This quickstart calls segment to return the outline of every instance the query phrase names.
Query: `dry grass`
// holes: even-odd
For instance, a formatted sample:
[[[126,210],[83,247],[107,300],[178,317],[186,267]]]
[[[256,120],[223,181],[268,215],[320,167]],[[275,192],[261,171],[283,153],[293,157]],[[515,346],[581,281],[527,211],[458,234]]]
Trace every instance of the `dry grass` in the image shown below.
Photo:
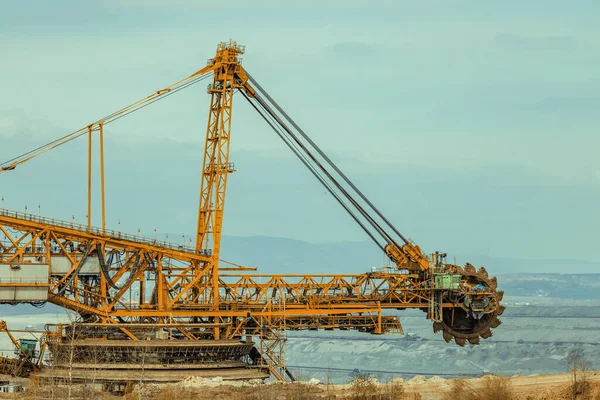
[[[421,395],[417,393],[407,393],[406,390],[423,390],[430,395],[434,389],[443,400],[568,400],[600,400],[600,383],[597,376],[590,372],[588,376],[578,376],[588,383],[584,386],[578,386],[579,393],[573,398],[571,381],[564,379],[549,386],[539,383],[535,390],[527,385],[521,386],[523,382],[497,377],[490,377],[474,380],[452,380],[448,389],[436,386],[430,387],[404,387],[400,381],[395,381],[385,384],[380,384],[366,377],[352,380],[348,385],[311,385],[299,383],[281,384],[270,384],[238,387],[226,385],[222,386],[183,386],[179,384],[166,385],[152,384],[135,386],[134,391],[121,397],[93,390],[90,386],[73,385],[70,392],[72,400],[114,400],[118,399],[129,400],[173,400],[178,399],[207,400],[307,400],[312,399],[335,400],[421,400]],[[33,400],[68,399],[69,392],[66,384],[40,384],[34,380],[29,380],[26,393],[10,394],[0,394],[0,399],[29,399]]]
[[[589,382],[585,376],[584,376],[582,380],[576,382],[572,382],[564,392],[568,395],[564,397],[568,399],[583,400],[600,400],[600,385]]]
[[[350,399],[355,400],[389,400],[404,399],[404,388],[402,384],[395,382],[390,383],[386,385],[380,385],[374,380],[367,377],[357,377],[350,382]]]
[[[600,384],[594,382],[590,382],[588,388],[584,393],[580,393],[573,396],[572,385],[571,383],[565,385],[544,389],[540,388],[539,393],[522,398],[525,400],[570,400],[574,399],[579,400],[600,400]]]
[[[355,379],[346,388],[335,385],[310,385],[302,383],[276,384],[237,387],[228,385],[213,387],[182,387],[176,384],[172,385],[136,385],[132,392],[119,396],[94,390],[89,386],[74,384],[70,388],[65,384],[50,384],[38,385],[35,381],[29,383],[27,392],[10,395],[0,395],[0,399],[21,399],[34,400],[67,399],[70,394],[72,400],[137,400],[141,399],[150,400],[170,400],[179,399],[202,400],[309,400],[317,399],[326,400],[342,399],[353,400],[420,400],[422,395],[415,393],[406,393],[401,382],[392,382],[385,384],[380,384],[373,380],[367,379]]]
[[[89,386],[79,385],[72,385],[69,391],[68,385],[47,384],[36,386],[31,384],[28,384],[25,392],[19,393],[15,393],[13,398],[23,400],[57,400],[68,399],[69,397],[74,400],[113,400],[121,397],[93,389]]]
[[[484,377],[480,385],[476,386],[464,380],[452,380],[450,389],[442,395],[442,400],[512,400],[517,398],[512,389],[510,381],[508,379],[499,377]]]
[[[378,384],[375,380],[365,379],[354,379],[350,384],[349,388],[344,390],[328,385],[310,385],[299,383],[264,385],[252,387],[236,387],[230,386],[198,388],[183,388],[175,386],[167,386],[162,388],[154,394],[145,393],[145,398],[154,398],[158,400],[172,400],[178,398],[193,399],[230,400],[302,400],[323,399],[330,400],[342,398],[350,400],[420,400],[420,394],[406,394],[403,385],[397,381],[386,384]],[[136,395],[135,391],[132,396]]]
[[[354,400],[421,400],[421,395],[417,393],[406,393],[402,383],[395,381],[390,382],[386,384],[380,384],[375,380],[365,377],[359,376],[351,381],[349,392],[347,398]]]
[[[183,398],[193,400],[209,399],[214,400],[309,400],[317,398],[328,399],[325,389],[321,386],[315,386],[296,383],[282,385],[278,384],[274,385],[261,385],[253,387],[236,387],[230,386],[198,388],[182,388],[174,386],[166,386],[153,396],[148,396],[145,398],[153,398],[157,400],[170,400]],[[136,395],[135,391],[132,396]]]

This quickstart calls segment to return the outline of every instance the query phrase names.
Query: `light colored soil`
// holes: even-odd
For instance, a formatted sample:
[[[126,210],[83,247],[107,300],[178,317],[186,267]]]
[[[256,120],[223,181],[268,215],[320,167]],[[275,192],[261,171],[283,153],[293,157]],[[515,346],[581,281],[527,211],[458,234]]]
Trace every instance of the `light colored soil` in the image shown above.
[[[167,385],[151,384],[136,388],[135,393],[124,397],[128,399],[166,399],[179,398],[220,400],[231,399],[281,400],[336,399],[353,399],[356,393],[353,385],[325,385],[305,382],[301,383],[285,384],[273,383],[263,384],[238,382],[234,383],[216,379],[203,379],[199,377],[190,377],[180,383]],[[565,374],[506,377],[515,396],[509,400],[566,400],[571,399],[569,388],[572,376]],[[400,379],[392,381],[403,385],[406,395],[398,398],[410,400],[413,394],[419,394],[422,400],[441,400],[445,392],[451,389],[454,381],[436,377],[427,379],[417,376],[407,381]],[[600,399],[600,371],[592,371],[585,374],[590,385],[590,400]],[[74,398],[114,399],[115,397],[105,394],[95,393],[82,396],[76,396],[80,389],[73,389]],[[465,379],[472,388],[480,389],[485,387],[487,378]],[[0,394],[0,399],[48,398],[46,396],[32,397],[25,394]],[[374,383],[378,388],[385,389],[390,384]],[[23,380],[19,380],[23,384],[27,385]],[[64,387],[57,389],[64,391]]]
[[[515,394],[519,399],[544,400],[564,400],[571,399],[568,388],[572,378],[571,374],[568,373],[564,374],[543,375],[525,376],[515,376],[508,378],[511,386]],[[406,392],[421,394],[423,400],[436,400],[441,398],[441,394],[450,387],[451,380],[446,380],[442,383],[435,383],[430,380],[421,385],[405,385]],[[587,379],[594,387],[593,391],[597,391],[600,387],[600,371],[591,371],[586,374]],[[466,379],[474,388],[482,388],[484,384],[484,378],[477,379]]]

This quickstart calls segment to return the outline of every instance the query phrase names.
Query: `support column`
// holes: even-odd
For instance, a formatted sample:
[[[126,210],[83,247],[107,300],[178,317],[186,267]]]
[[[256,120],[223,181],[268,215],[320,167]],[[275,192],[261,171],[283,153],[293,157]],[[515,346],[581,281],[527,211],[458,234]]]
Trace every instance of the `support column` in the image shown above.
[[[87,216],[88,232],[91,228],[91,204],[92,182],[92,124],[88,128],[88,199]]]
[[[101,191],[101,199],[102,227],[102,233],[104,234],[106,229],[106,225],[105,202],[105,197],[104,174],[104,157],[103,134],[103,128],[104,122],[100,122],[99,127],[99,138],[100,160],[100,169]]]
[[[378,312],[377,315],[377,328],[375,333],[378,334],[383,334],[382,323],[382,314],[381,301],[377,301]]]

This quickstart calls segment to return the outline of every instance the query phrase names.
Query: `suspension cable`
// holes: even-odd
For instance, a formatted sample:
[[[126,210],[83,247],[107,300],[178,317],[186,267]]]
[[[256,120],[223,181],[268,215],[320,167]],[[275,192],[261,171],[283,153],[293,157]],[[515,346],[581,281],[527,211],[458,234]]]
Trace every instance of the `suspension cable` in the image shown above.
[[[280,129],[276,125],[272,118],[262,106],[262,104],[258,101],[258,106],[242,91],[240,91],[249,103],[281,139],[294,154],[328,191],[334,198],[346,211],[363,230],[382,251],[384,248],[381,244],[369,230],[352,211],[349,207],[333,189],[330,185],[314,166],[310,164],[305,155],[301,153],[294,143],[290,141]]]
[[[307,156],[311,159],[315,166],[319,168],[335,186],[354,207],[388,243],[393,241],[392,239],[370,215],[362,207],[331,174],[316,158],[306,147],[291,130],[267,104],[259,95],[255,95],[255,98],[261,105],[277,122],[282,129],[288,134],[290,138],[298,144]]]
[[[246,73],[249,79],[252,83],[274,106],[283,116],[318,153],[339,175],[360,197],[364,201],[368,204],[371,209],[403,240],[407,244],[409,243],[408,239],[404,237],[374,205],[354,184],[331,160],[301,128],[289,116],[260,85],[251,75],[246,69]],[[399,247],[393,240],[391,241]]]
[[[89,125],[46,144],[0,164],[0,174],[7,171],[11,170],[37,156],[58,147],[83,135],[89,133],[89,127],[102,123],[106,125],[134,112],[142,109],[149,105],[154,103],[197,83],[211,76],[211,72],[200,75],[193,75],[182,80],[172,85],[166,89],[160,90],[146,97],[103,118],[96,121]]]

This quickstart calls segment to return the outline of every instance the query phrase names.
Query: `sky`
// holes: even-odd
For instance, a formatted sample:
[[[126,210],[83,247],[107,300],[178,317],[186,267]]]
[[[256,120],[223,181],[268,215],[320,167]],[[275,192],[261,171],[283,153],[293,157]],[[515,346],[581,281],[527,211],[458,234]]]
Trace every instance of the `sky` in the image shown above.
[[[0,162],[82,127],[203,67],[214,54],[217,42],[233,39],[247,46],[242,64],[375,203],[403,233],[429,251],[502,257],[574,259],[600,261],[596,246],[600,221],[600,134],[600,28],[597,23],[600,7],[598,1],[528,1],[482,2],[453,0],[409,1],[232,1],[210,5],[189,0],[55,1],[3,1],[0,17]],[[133,232],[190,235],[195,231],[203,143],[209,100],[202,83],[110,125],[105,138],[108,227]],[[229,178],[224,225],[225,235],[286,237],[316,243],[368,240],[242,99],[234,99],[231,159],[239,170]],[[45,216],[84,222],[86,210],[86,141],[82,139],[50,152],[0,177],[0,191],[5,208],[37,210]],[[99,224],[98,197],[94,198],[94,224]]]

